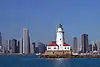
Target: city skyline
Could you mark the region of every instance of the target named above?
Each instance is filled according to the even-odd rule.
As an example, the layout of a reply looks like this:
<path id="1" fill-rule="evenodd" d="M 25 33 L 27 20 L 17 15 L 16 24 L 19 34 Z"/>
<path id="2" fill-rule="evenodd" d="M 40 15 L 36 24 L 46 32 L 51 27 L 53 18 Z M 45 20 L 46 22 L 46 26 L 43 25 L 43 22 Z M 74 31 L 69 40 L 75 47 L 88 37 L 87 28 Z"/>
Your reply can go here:
<path id="1" fill-rule="evenodd" d="M 86 34 L 86 33 L 82 33 L 79 36 L 72 36 L 70 38 L 71 39 L 71 42 L 69 42 L 70 40 L 67 38 L 65 39 L 65 42 L 69 43 L 69 44 L 71 44 L 71 46 L 73 46 L 73 37 L 77 37 L 77 38 L 79 41 L 77 42 L 77 44 L 81 45 L 81 36 L 82 34 Z M 7 38 L 4 38 L 5 36 L 2 35 L 2 32 L 0 32 L 1 33 L 1 37 L 2 39 L 1 40 L 2 40 L 1 44 L 3 42 L 4 43 L 3 41 L 5 41 L 5 40 L 12 40 L 12 39 L 16 39 L 19 40 L 23 38 L 23 35 L 20 38 L 17 38 L 17 37 L 12 37 L 13 38 L 7 39 Z M 31 38 L 30 38 L 32 40 L 32 42 L 44 42 L 45 43 L 48 44 L 49 42 L 54 41 L 55 38 L 53 38 L 54 39 L 48 42 L 45 41 L 41 41 L 41 40 L 36 40 L 31 37 L 33 35 L 30 36 Z M 92 41 L 97 41 L 97 40 L 100 41 L 100 39 L 93 40 L 91 41 L 89 40 L 89 44 L 92 44 Z M 28 28 L 23 28 L 23 29 L 28 29 L 29 30 Z M 88 39 L 90 39 L 89 36 L 88 36 Z M 78 46 L 78 49 L 80 46 Z M 30 34 L 32 34 L 31 32 Z M 88 33 L 87 35 L 89 35 Z M 55 33 L 54 36 L 55 36 Z M 65 34 L 66 34 L 66 33 Z M 32 38 L 32 39 L 31 38 Z"/>
<path id="2" fill-rule="evenodd" d="M 0 0 L 0 67 L 48 67 L 99 67 L 100 65 L 99 60 L 100 62 L 100 30 L 99 32 L 100 26 L 100 0 Z"/>
<path id="3" fill-rule="evenodd" d="M 50 45 L 51 48 L 51 46 L 54 47 L 56 46 L 52 46 L 54 44 L 55 42 L 56 41 L 51 42 L 54 43 L 52 45 L 50 44 L 44 44 L 41 42 L 39 43 L 41 44 L 40 46 L 38 42 L 38 45 L 36 45 L 36 42 L 32 41 L 31 42 L 30 30 L 27 28 L 23 28 L 23 35 L 22 39 L 18 40 L 13 38 L 12 40 L 2 40 L 2 38 L 0 40 L 2 41 L 0 43 L 2 43 L 0 47 L 2 48 L 0 49 L 2 53 L 7 54 L 12 53 L 12 54 L 16 53 L 21 54 L 34 54 L 34 52 L 38 53 L 36 52 L 44 53 L 45 49 L 46 50 L 45 48 L 46 46 L 49 47 L 49 45 Z M 82 53 L 88 53 L 86 52 L 90 53 L 89 52 L 91 53 L 91 49 L 94 54 L 95 50 L 97 52 L 99 52 L 100 46 L 100 40 L 95 40 L 90 43 L 87 41 L 89 41 L 89 37 L 88 36 L 90 35 L 86 34 L 83 34 L 85 33 L 81 34 L 81 38 L 79 42 L 79 38 L 78 40 L 77 37 L 73 37 L 73 44 L 70 44 L 67 42 L 67 44 L 65 44 L 65 41 L 63 39 L 65 39 L 64 36 L 64 31 L 62 27 L 62 23 L 61 25 L 60 23 L 57 30 L 59 31 L 56 31 L 57 38 L 56 42 L 59 41 L 60 41 L 59 43 L 63 43 L 62 42 L 64 43 L 64 48 L 65 46 L 66 45 L 67 45 L 66 48 L 68 45 L 69 44 L 70 45 L 73 52 L 73 55 L 77 54 L 81 52 Z M 38 46 L 39 47 L 34 48 L 34 46 Z M 64 41 L 62 41 L 59 40 L 63 40 Z M 79 44 L 80 41 L 81 44 Z M 60 46 L 62 45 L 60 44 L 59 44 Z M 62 30 L 62 35 L 61 33 Z M 64 50 L 66 49 L 65 47 Z M 58 34 L 59 32 L 59 36 Z M 2 35 L 0 36 L 2 37 Z M 48 50 L 48 48 L 47 49 Z"/>
<path id="4" fill-rule="evenodd" d="M 100 31 L 99 33 L 100 18 L 99 20 L 100 12 L 100 7 L 99 9 L 100 4 L 99 3 L 100 1 L 88 0 L 88 1 L 86 0 L 82 1 L 78 0 L 74 1 L 75 0 L 70 1 L 72 0 L 62 1 L 58 0 L 42 1 L 41 0 L 35 1 L 37 0 L 31 1 L 32 0 L 26 1 L 19 0 L 15 1 L 12 0 L 8 1 L 2 1 L 4 0 L 0 1 L 0 19 L 1 17 L 0 24 L 0 32 L 1 32 L 4 39 L 11 39 L 15 38 L 18 39 L 22 38 L 22 30 L 23 28 L 27 28 L 31 31 L 32 39 L 32 40 L 44 42 L 49 43 L 53 40 L 55 40 L 55 38 L 54 38 L 56 34 L 55 33 L 56 28 L 55 28 L 57 24 L 61 23 L 63 26 L 65 30 L 64 30 L 66 34 L 65 33 L 65 38 L 67 39 L 69 44 L 72 44 L 72 36 L 74 36 L 78 38 L 78 39 L 80 38 L 80 34 L 85 33 L 89 35 L 89 43 L 94 40 L 100 40 L 100 35 L 99 37 Z M 97 33 L 95 32 L 98 31 Z"/>

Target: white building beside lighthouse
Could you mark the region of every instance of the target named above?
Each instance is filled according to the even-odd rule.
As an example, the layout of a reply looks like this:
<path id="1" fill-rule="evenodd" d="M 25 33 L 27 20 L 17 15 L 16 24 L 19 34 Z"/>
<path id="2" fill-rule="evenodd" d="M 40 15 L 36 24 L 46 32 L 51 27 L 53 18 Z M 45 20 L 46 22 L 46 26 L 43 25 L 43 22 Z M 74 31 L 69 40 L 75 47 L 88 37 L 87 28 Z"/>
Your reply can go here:
<path id="1" fill-rule="evenodd" d="M 54 51 L 57 50 L 55 51 L 60 50 L 58 51 L 63 50 L 65 51 L 66 49 L 68 51 L 69 50 L 70 52 L 70 45 L 65 43 L 64 36 L 64 32 L 61 24 L 60 23 L 57 29 L 56 38 L 56 42 L 53 42 L 47 46 L 47 51 L 52 51 L 50 50 Z"/>

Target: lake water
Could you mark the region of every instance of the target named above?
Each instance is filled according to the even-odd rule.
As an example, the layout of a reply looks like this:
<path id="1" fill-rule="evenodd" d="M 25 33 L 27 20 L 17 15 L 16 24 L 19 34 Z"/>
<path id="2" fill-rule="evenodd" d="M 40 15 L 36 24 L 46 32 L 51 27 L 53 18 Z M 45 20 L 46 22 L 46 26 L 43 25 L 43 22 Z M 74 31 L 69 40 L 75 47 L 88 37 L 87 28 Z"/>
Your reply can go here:
<path id="1" fill-rule="evenodd" d="M 92 59 L 94 58 L 88 59 L 90 58 L 86 59 L 87 58 L 81 59 L 62 59 L 64 58 L 60 59 L 48 59 L 38 58 L 31 56 L 0 56 L 0 67 L 100 67 L 100 59 Z"/>

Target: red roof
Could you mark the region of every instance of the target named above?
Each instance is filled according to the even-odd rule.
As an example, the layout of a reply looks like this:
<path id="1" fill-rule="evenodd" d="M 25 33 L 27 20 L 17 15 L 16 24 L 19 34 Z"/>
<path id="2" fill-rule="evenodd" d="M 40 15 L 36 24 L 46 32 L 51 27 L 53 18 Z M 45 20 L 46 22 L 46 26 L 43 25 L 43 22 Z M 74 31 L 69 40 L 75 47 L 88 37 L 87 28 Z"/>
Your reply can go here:
<path id="1" fill-rule="evenodd" d="M 49 46 L 59 46 L 55 43 L 57 42 L 54 42 L 48 45 Z M 65 43 L 65 44 L 62 45 L 64 46 L 70 46 L 70 45 Z"/>
<path id="2" fill-rule="evenodd" d="M 59 46 L 55 43 L 57 42 L 54 42 L 48 45 L 49 46 Z"/>
<path id="3" fill-rule="evenodd" d="M 63 46 L 71 46 L 68 44 L 63 44 Z"/>

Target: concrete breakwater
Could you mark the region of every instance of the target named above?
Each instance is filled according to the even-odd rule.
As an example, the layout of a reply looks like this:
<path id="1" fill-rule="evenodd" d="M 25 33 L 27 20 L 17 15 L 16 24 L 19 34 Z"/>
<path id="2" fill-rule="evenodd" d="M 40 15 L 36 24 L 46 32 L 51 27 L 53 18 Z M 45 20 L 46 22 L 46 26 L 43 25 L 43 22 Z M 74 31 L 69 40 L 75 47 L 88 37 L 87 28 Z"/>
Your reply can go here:
<path id="1" fill-rule="evenodd" d="M 40 58 L 100 58 L 100 55 L 93 55 L 95 56 L 91 55 L 40 55 Z"/>

